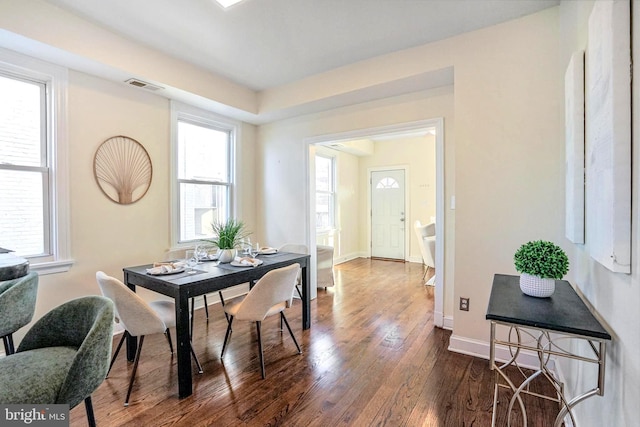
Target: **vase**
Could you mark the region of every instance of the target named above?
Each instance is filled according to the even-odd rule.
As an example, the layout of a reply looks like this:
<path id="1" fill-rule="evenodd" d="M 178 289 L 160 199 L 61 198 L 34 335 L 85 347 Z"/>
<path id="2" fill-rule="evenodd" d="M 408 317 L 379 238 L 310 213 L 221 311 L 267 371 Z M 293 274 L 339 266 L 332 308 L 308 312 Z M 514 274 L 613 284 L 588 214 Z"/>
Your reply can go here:
<path id="1" fill-rule="evenodd" d="M 235 249 L 224 249 L 220 250 L 219 262 L 222 263 L 228 263 L 232 262 L 235 258 L 237 254 L 237 250 Z"/>
<path id="2" fill-rule="evenodd" d="M 524 294 L 535 297 L 544 298 L 549 297 L 555 292 L 555 279 L 543 278 L 523 273 L 521 273 L 519 282 L 521 290 Z"/>

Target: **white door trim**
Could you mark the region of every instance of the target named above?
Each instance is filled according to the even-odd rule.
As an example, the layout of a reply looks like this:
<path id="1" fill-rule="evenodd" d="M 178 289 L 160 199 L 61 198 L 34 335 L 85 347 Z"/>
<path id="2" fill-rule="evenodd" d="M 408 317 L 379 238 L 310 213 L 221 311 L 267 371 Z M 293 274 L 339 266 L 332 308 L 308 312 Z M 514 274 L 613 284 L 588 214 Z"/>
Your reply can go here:
<path id="1" fill-rule="evenodd" d="M 436 131 L 436 234 L 440 238 L 436 238 L 436 274 L 434 310 L 434 326 L 443 327 L 444 323 L 444 279 L 445 273 L 444 266 L 445 228 L 444 169 L 444 118 L 437 118 L 364 129 L 355 130 L 305 138 L 304 143 L 308 146 L 303 160 L 308 186 L 308 192 L 305 198 L 306 210 L 309 213 L 306 232 L 310 248 L 315 246 L 315 233 L 311 232 L 315 229 L 315 207 L 311 202 L 311 195 L 315 194 L 315 180 L 311 178 L 313 171 L 310 166 L 315 153 L 315 144 L 326 142 L 335 141 L 366 138 L 375 135 L 405 132 L 427 128 L 435 127 Z M 312 274 L 315 267 L 315 260 L 312 253 Z M 449 260 L 451 264 L 454 260 Z"/>

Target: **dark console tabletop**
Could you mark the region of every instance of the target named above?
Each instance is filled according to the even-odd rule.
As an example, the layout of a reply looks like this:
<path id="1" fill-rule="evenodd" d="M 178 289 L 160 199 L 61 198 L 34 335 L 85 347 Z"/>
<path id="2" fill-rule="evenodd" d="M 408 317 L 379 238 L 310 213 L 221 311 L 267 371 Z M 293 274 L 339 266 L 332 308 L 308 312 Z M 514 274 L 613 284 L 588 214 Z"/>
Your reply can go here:
<path id="1" fill-rule="evenodd" d="M 526 295 L 519 288 L 519 276 L 495 274 L 489 302 L 485 319 L 490 320 L 572 334 L 601 339 L 610 340 L 611 336 L 589 310 L 586 305 L 567 281 L 556 280 L 554 295 L 548 298 L 539 298 Z"/>

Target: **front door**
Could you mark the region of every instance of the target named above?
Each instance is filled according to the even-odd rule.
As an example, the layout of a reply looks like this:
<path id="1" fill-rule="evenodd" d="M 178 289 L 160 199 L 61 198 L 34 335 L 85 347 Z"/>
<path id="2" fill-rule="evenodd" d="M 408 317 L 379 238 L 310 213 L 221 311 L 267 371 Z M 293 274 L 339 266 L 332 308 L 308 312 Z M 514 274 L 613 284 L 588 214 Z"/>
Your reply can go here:
<path id="1" fill-rule="evenodd" d="M 401 168 L 397 170 L 373 171 L 370 176 L 371 188 L 371 257 L 405 260 L 405 172 Z"/>

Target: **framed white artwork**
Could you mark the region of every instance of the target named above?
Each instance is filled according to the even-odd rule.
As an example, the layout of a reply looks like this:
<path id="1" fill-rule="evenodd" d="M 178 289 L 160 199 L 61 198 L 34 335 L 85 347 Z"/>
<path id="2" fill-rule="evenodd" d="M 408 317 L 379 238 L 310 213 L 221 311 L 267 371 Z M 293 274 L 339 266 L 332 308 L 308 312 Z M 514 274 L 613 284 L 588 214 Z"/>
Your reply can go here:
<path id="1" fill-rule="evenodd" d="M 584 221 L 585 203 L 585 172 L 584 167 L 585 151 L 584 88 L 584 51 L 580 51 L 573 54 L 569 62 L 565 75 L 565 144 L 566 148 L 565 169 L 566 192 L 565 197 L 565 235 L 573 243 L 583 244 L 585 225 Z"/>
<path id="2" fill-rule="evenodd" d="M 631 93 L 630 70 L 631 47 L 630 42 L 630 0 L 604 0 L 595 2 L 588 22 L 588 42 L 586 56 L 586 232 L 585 238 L 591 257 L 613 272 L 630 273 L 631 255 Z"/>

